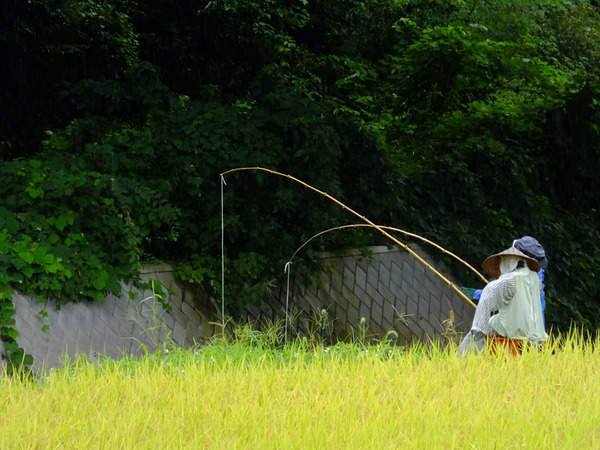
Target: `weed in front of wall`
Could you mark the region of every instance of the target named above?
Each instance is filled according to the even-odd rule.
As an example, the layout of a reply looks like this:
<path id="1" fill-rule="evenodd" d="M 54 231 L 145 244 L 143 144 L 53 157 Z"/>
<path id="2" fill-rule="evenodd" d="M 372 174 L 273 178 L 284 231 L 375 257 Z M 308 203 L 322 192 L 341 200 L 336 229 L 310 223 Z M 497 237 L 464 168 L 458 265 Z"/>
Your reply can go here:
<path id="1" fill-rule="evenodd" d="M 175 344 L 171 338 L 171 332 L 162 318 L 166 311 L 165 307 L 166 301 L 162 293 L 162 288 L 157 288 L 160 283 L 154 280 L 151 281 L 152 295 L 143 299 L 140 303 L 140 308 L 137 312 L 139 313 L 141 309 L 145 308 L 148 302 L 150 305 L 151 317 L 149 327 L 141 318 L 141 314 L 129 314 L 127 318 L 140 327 L 142 336 L 147 336 L 149 342 L 156 352 L 166 353 L 171 349 L 175 347 Z M 136 337 L 129 337 L 139 344 L 138 350 L 142 349 L 146 355 L 149 353 L 147 343 Z"/>
<path id="2" fill-rule="evenodd" d="M 458 345 L 461 341 L 465 334 L 461 332 L 457 329 L 457 326 L 454 312 L 451 308 L 448 318 L 442 321 L 443 333 L 442 335 L 445 341 L 449 344 L 454 344 Z"/>
<path id="3" fill-rule="evenodd" d="M 333 322 L 326 309 L 313 310 L 312 319 L 300 318 L 305 312 L 295 306 L 288 315 L 288 336 L 292 339 L 285 340 L 286 327 L 284 319 L 280 318 L 275 319 L 267 318 L 253 321 L 249 320 L 242 323 L 236 323 L 232 318 L 228 318 L 224 327 L 221 322 L 210 323 L 214 326 L 224 328 L 224 333 L 220 333 L 218 338 L 230 343 L 244 344 L 255 347 L 276 349 L 288 344 L 293 345 L 300 342 L 309 343 L 313 346 L 324 346 L 332 344 Z M 302 327 L 307 336 L 302 336 L 298 322 L 302 322 Z"/>
<path id="4" fill-rule="evenodd" d="M 333 344 L 333 329 L 334 319 L 330 318 L 329 313 L 327 309 L 322 309 L 312 308 L 312 317 L 308 322 L 306 327 L 309 341 L 314 344 L 329 345 Z"/>
<path id="5" fill-rule="evenodd" d="M 275 320 L 267 318 L 262 321 L 260 327 L 262 336 L 264 340 L 265 345 L 272 348 L 277 347 L 283 345 L 285 341 L 284 330 L 284 319 L 275 319 Z"/>
<path id="6" fill-rule="evenodd" d="M 301 333 L 300 328 L 300 323 L 303 310 L 296 305 L 292 305 L 288 313 L 287 317 L 287 324 L 288 328 L 287 330 L 288 336 L 284 337 L 290 337 L 294 339 L 300 338 Z"/>
<path id="7" fill-rule="evenodd" d="M 352 328 L 352 341 L 356 344 L 365 349 L 368 345 L 368 338 L 370 337 L 368 334 L 369 328 L 365 317 L 361 317 L 360 321 L 357 328 L 357 333 L 354 332 L 354 328 Z"/>

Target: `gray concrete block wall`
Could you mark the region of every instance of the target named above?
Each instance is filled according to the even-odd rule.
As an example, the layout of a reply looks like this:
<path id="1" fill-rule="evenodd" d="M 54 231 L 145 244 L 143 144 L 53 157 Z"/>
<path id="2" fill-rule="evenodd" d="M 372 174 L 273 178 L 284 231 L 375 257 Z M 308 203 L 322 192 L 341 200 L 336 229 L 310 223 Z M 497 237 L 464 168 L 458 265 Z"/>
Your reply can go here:
<path id="1" fill-rule="evenodd" d="M 368 249 L 374 254 L 371 262 L 363 257 L 357 250 L 343 255 L 324 254 L 325 266 L 333 268 L 322 273 L 317 281 L 309 286 L 294 285 L 289 294 L 282 288 L 260 308 L 243 312 L 248 319 L 260 322 L 261 318 L 277 319 L 285 317 L 285 299 L 287 295 L 290 304 L 301 308 L 304 319 L 290 328 L 300 330 L 300 335 L 309 335 L 310 331 L 302 328 L 302 324 L 310 321 L 317 311 L 326 309 L 333 323 L 334 339 L 342 340 L 359 336 L 361 319 L 364 318 L 368 337 L 381 340 L 390 330 L 398 334 L 397 342 L 405 345 L 416 341 L 428 342 L 432 339 L 444 339 L 449 331 L 464 333 L 470 328 L 475 309 L 447 283 L 406 250 L 381 246 Z M 445 273 L 445 267 L 433 259 L 417 245 L 411 245 L 411 249 L 450 281 L 454 282 L 449 274 Z M 454 319 L 453 328 L 448 330 L 448 321 Z"/>
<path id="2" fill-rule="evenodd" d="M 365 259 L 356 251 L 342 255 L 322 254 L 326 268 L 315 283 L 305 287 L 294 283 L 288 298 L 290 308 L 300 312 L 289 327 L 303 336 L 315 331 L 315 323 L 322 310 L 327 310 L 327 326 L 319 330 L 319 336 L 331 342 L 358 336 L 361 318 L 365 319 L 369 338 L 381 339 L 392 329 L 398 336 L 398 343 L 407 344 L 415 340 L 426 341 L 444 336 L 444 323 L 453 313 L 457 332 L 467 332 L 475 310 L 448 285 L 405 250 L 371 246 L 373 257 L 371 261 Z M 219 306 L 199 289 L 193 289 L 177 281 L 173 267 L 165 265 L 147 266 L 141 275 L 143 281 L 159 280 L 166 290 L 164 299 L 171 307 L 166 311 L 155 299 L 151 290 L 123 284 L 123 296 L 107 296 L 103 302 L 68 303 L 58 308 L 53 303 L 39 304 L 35 298 L 15 293 L 13 300 L 16 311 L 16 329 L 20 332 L 17 343 L 34 357 L 34 370 L 60 366 L 64 354 L 73 359 L 77 354 L 85 354 L 92 360 L 104 357 L 117 358 L 124 354 L 141 355 L 145 351 L 152 352 L 168 341 L 186 347 L 214 335 L 214 323 L 221 321 Z M 287 294 L 284 287 L 259 307 L 249 306 L 242 313 L 242 318 L 254 321 L 284 319 Z M 444 268 L 415 245 L 414 250 L 439 271 L 444 273 Z"/>
<path id="3" fill-rule="evenodd" d="M 123 284 L 122 296 L 109 295 L 101 302 L 85 301 L 58 306 L 52 302 L 38 304 L 34 296 L 25 296 L 15 292 L 13 302 L 16 310 L 15 327 L 19 333 L 17 343 L 34 357 L 34 370 L 48 369 L 61 365 L 65 355 L 72 359 L 84 353 L 90 361 L 104 357 L 119 358 L 123 355 L 141 355 L 146 351 L 153 352 L 170 342 L 183 346 L 191 345 L 213 335 L 218 309 L 200 290 L 194 290 L 177 282 L 173 267 L 166 265 L 147 265 L 141 275 L 142 281 L 159 280 L 164 288 L 164 301 L 171 306 L 167 311 L 149 289 L 141 290 L 130 284 Z"/>

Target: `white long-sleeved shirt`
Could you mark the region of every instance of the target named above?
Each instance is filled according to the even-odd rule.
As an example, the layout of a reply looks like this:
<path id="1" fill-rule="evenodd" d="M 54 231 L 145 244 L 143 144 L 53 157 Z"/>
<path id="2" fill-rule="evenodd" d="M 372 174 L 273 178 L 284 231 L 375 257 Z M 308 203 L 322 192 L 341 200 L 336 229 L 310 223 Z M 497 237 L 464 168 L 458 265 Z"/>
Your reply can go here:
<path id="1" fill-rule="evenodd" d="M 540 305 L 537 301 L 539 291 L 531 279 L 539 284 L 539 279 L 531 274 L 526 267 L 515 271 L 504 273 L 496 280 L 489 283 L 483 291 L 474 317 L 471 329 L 461 344 L 459 351 L 463 353 L 474 343 L 478 351 L 482 349 L 485 336 L 490 336 L 497 333 L 519 339 L 527 339 L 534 343 L 544 342 L 548 337 L 543 328 L 543 316 Z M 517 277 L 521 280 L 521 290 L 517 300 L 515 300 L 518 282 Z M 535 296 L 535 301 L 529 298 Z"/>
<path id="2" fill-rule="evenodd" d="M 471 329 L 482 333 L 488 336 L 493 335 L 493 330 L 489 322 L 490 317 L 504 305 L 508 304 L 515 294 L 516 283 L 515 276 L 511 273 L 507 273 L 502 275 L 496 280 L 489 283 L 483 291 L 475 313 Z"/>
<path id="3" fill-rule="evenodd" d="M 516 280 L 513 274 L 509 272 L 501 275 L 499 278 L 489 283 L 482 292 L 473 320 L 470 333 L 469 331 L 459 346 L 459 353 L 464 354 L 471 348 L 478 352 L 483 350 L 485 337 L 493 335 L 493 330 L 489 322 L 490 317 L 503 305 L 509 302 L 514 295 L 516 287 Z"/>

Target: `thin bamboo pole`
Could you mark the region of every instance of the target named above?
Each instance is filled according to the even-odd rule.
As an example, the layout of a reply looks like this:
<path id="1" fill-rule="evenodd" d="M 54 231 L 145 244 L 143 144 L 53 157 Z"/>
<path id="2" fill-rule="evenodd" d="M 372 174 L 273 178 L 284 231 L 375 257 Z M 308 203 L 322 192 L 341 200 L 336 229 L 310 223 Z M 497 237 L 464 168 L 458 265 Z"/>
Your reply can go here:
<path id="1" fill-rule="evenodd" d="M 324 196 L 359 218 L 377 230 L 382 234 L 406 250 L 427 268 L 433 272 L 452 288 L 455 292 L 472 306 L 476 309 L 476 306 L 460 289 L 406 245 L 401 242 L 382 228 L 374 223 L 364 216 L 355 211 L 327 193 L 316 188 L 290 175 L 281 173 L 276 171 L 260 167 L 242 167 L 228 170 L 220 174 L 222 178 L 227 174 L 239 171 L 256 170 L 270 173 L 290 179 Z"/>
<path id="2" fill-rule="evenodd" d="M 411 236 L 431 245 L 465 265 L 469 269 L 475 273 L 482 281 L 488 284 L 489 282 L 484 276 L 468 263 L 453 253 L 447 250 L 435 243 L 427 239 L 416 234 L 393 227 L 379 225 L 380 228 L 403 233 L 408 236 Z M 300 246 L 294 253 L 290 259 L 290 261 L 294 258 L 296 254 L 310 242 L 314 239 L 324 234 L 337 230 L 349 228 L 366 227 L 372 228 L 371 225 L 365 224 L 347 224 L 349 225 L 336 226 L 320 232 L 314 235 Z"/>

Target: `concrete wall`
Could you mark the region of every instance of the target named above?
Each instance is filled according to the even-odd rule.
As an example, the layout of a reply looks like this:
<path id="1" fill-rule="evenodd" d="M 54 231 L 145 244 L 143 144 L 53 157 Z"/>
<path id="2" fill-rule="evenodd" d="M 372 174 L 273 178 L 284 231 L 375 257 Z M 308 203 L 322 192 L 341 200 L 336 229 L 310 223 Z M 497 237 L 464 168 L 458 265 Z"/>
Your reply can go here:
<path id="1" fill-rule="evenodd" d="M 452 328 L 460 332 L 467 332 L 475 310 L 449 286 L 406 251 L 384 247 L 372 247 L 373 259 L 368 261 L 355 251 L 342 255 L 322 254 L 326 267 L 319 280 L 308 287 L 295 282 L 287 295 L 285 276 L 275 295 L 258 307 L 250 306 L 243 311 L 242 318 L 259 323 L 285 318 L 286 302 L 293 319 L 289 321 L 289 335 L 318 336 L 331 342 L 361 335 L 359 324 L 363 318 L 368 337 L 380 339 L 392 330 L 396 332 L 400 343 L 444 337 L 448 327 L 444 322 L 453 319 Z M 92 360 L 104 356 L 117 358 L 124 354 L 140 355 L 146 350 L 152 352 L 169 341 L 182 346 L 191 345 L 213 335 L 215 330 L 211 323 L 220 322 L 220 306 L 200 291 L 184 285 L 176 280 L 174 269 L 170 265 L 146 266 L 142 276 L 143 280 L 157 279 L 172 292 L 163 299 L 172 307 L 167 311 L 154 298 L 151 290 L 141 290 L 131 285 L 123 285 L 123 296 L 117 297 L 110 295 L 102 302 L 69 303 L 57 308 L 54 303 L 40 304 L 34 298 L 15 293 L 13 300 L 16 310 L 16 328 L 20 334 L 16 342 L 34 357 L 34 370 L 60 366 L 61 357 L 66 354 L 71 358 L 78 354 L 85 354 Z M 419 254 L 443 274 L 446 268 L 434 261 L 418 247 L 414 247 Z"/>
<path id="2" fill-rule="evenodd" d="M 406 344 L 416 340 L 428 342 L 430 338 L 442 339 L 462 336 L 470 327 L 475 309 L 444 281 L 407 251 L 381 246 L 368 249 L 374 254 L 372 260 L 363 257 L 356 251 L 341 255 L 326 254 L 322 255 L 327 268 L 321 275 L 318 281 L 309 286 L 293 285 L 289 296 L 285 288 L 258 307 L 248 306 L 245 311 L 245 316 L 254 321 L 284 319 L 287 302 L 293 317 L 289 325 L 290 332 L 305 335 L 314 333 L 323 310 L 328 314 L 325 322 L 331 322 L 325 330 L 317 329 L 320 335 L 330 335 L 332 341 L 362 336 L 364 327 L 368 328 L 366 336 L 379 340 L 390 331 L 397 333 L 397 343 Z M 453 281 L 443 264 L 438 263 L 418 246 L 412 245 L 412 249 L 446 278 Z M 364 325 L 359 325 L 364 317 Z"/>
<path id="3" fill-rule="evenodd" d="M 34 370 L 59 366 L 64 354 L 73 359 L 77 354 L 85 354 L 92 360 L 101 358 L 105 355 L 111 358 L 119 358 L 122 354 L 141 355 L 146 350 L 152 352 L 166 343 L 167 339 L 178 345 L 191 345 L 213 335 L 213 326 L 209 323 L 215 321 L 216 306 L 200 292 L 177 282 L 173 267 L 166 265 L 147 265 L 141 275 L 142 281 L 157 280 L 173 293 L 166 292 L 163 300 L 171 306 L 167 312 L 155 298 L 151 289 L 141 290 L 134 286 L 123 284 L 123 293 L 119 298 L 109 294 L 103 302 L 87 302 L 68 303 L 59 307 L 51 301 L 45 304 L 37 303 L 35 298 L 16 293 L 12 296 L 16 312 L 16 328 L 20 334 L 17 340 L 18 344 L 34 357 Z"/>

